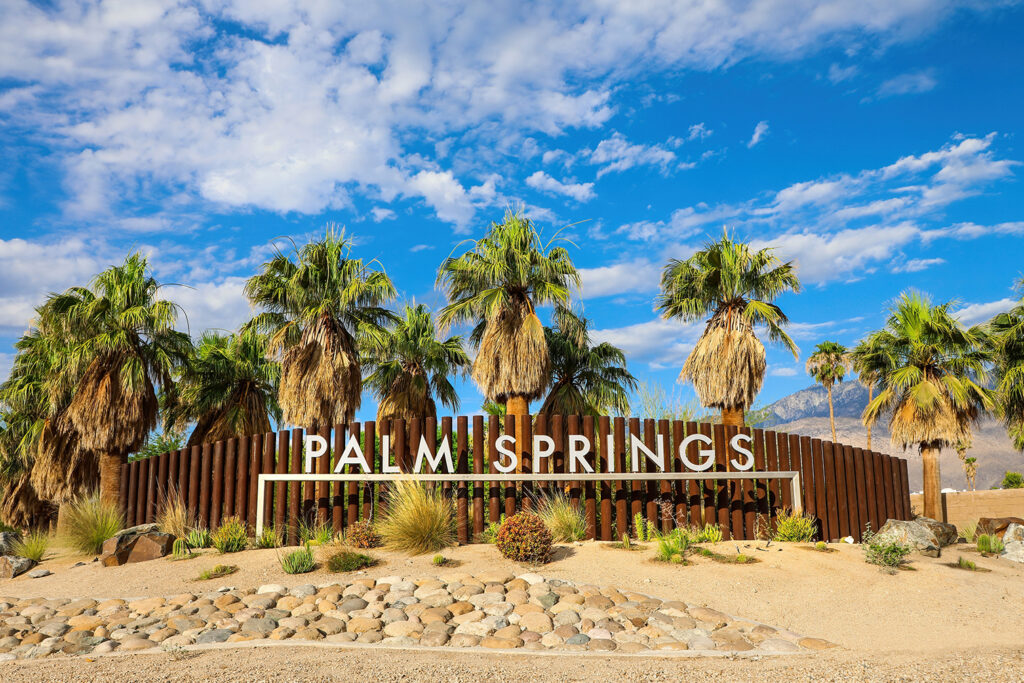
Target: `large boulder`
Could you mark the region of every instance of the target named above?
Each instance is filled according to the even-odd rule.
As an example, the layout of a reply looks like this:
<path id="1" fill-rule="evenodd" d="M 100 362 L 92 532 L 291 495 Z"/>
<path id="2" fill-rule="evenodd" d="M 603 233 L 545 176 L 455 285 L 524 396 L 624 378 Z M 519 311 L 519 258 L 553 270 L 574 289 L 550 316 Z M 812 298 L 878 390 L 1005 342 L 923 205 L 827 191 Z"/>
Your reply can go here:
<path id="1" fill-rule="evenodd" d="M 954 525 L 946 523 L 930 518 L 922 516 L 918 516 L 914 521 L 918 524 L 922 525 L 929 529 L 935 536 L 940 548 L 955 544 L 958 538 L 958 533 L 957 529 Z"/>
<path id="2" fill-rule="evenodd" d="M 1001 517 L 997 518 L 980 518 L 977 527 L 977 533 L 982 534 L 993 535 L 1003 539 L 1004 534 L 1010 525 L 1013 524 L 1024 526 L 1024 519 L 1017 517 Z"/>
<path id="3" fill-rule="evenodd" d="M 1016 523 L 1012 523 L 1007 526 L 1002 538 L 1004 543 L 1015 542 L 1024 542 L 1024 525 Z"/>
<path id="4" fill-rule="evenodd" d="M 0 555 L 7 555 L 12 553 L 14 545 L 21 540 L 20 534 L 16 531 L 11 531 L 9 532 L 0 532 Z"/>
<path id="5" fill-rule="evenodd" d="M 27 571 L 37 564 L 33 560 L 23 557 L 8 555 L 4 555 L 0 557 L 0 579 L 14 578 Z"/>
<path id="6" fill-rule="evenodd" d="M 1000 556 L 1001 558 L 1015 562 L 1024 564 L 1024 541 L 1010 541 L 1005 543 L 1005 547 Z"/>
<path id="7" fill-rule="evenodd" d="M 123 530 L 103 543 L 100 561 L 106 566 L 116 566 L 155 559 L 168 555 L 172 550 L 174 539 L 173 535 L 156 531 L 156 525 L 142 525 Z"/>
<path id="8" fill-rule="evenodd" d="M 871 542 L 890 543 L 896 543 L 907 546 L 924 555 L 932 557 L 939 557 L 940 553 L 939 543 L 933 532 L 926 526 L 913 521 L 909 521 L 889 519 L 874 537 Z"/>

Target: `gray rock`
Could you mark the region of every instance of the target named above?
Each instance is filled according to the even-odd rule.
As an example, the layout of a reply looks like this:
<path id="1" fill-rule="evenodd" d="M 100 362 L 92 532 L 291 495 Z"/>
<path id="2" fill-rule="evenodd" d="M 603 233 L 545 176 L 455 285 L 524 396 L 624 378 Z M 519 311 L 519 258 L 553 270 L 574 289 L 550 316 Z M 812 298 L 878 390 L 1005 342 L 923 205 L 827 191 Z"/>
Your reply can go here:
<path id="1" fill-rule="evenodd" d="M 158 525 L 155 523 L 149 523 L 126 528 L 119 531 L 113 536 L 116 537 L 127 535 L 138 535 L 158 531 Z"/>
<path id="2" fill-rule="evenodd" d="M 241 628 L 242 632 L 251 632 L 268 634 L 274 630 L 278 625 L 276 620 L 269 618 L 253 618 L 245 621 Z"/>
<path id="3" fill-rule="evenodd" d="M 51 575 L 53 573 L 49 570 L 44 568 L 39 568 L 28 572 L 28 576 L 31 578 L 40 578 Z"/>
<path id="4" fill-rule="evenodd" d="M 582 634 L 577 634 L 565 640 L 565 645 L 586 645 L 590 640 L 589 636 Z"/>
<path id="5" fill-rule="evenodd" d="M 935 536 L 940 548 L 955 544 L 959 535 L 955 526 L 947 523 L 941 522 L 937 520 L 922 516 L 918 516 L 914 521 L 930 530 Z"/>
<path id="6" fill-rule="evenodd" d="M 938 540 L 929 528 L 916 522 L 890 519 L 885 524 L 873 538 L 873 542 L 890 543 L 897 543 L 910 547 L 926 556 L 939 557 L 940 551 Z"/>
<path id="7" fill-rule="evenodd" d="M 310 583 L 305 585 L 302 585 L 291 588 L 289 592 L 292 596 L 303 598 L 311 595 L 315 595 L 317 591 L 316 587 Z"/>
<path id="8" fill-rule="evenodd" d="M 207 631 L 199 635 L 196 640 L 197 644 L 225 642 L 233 633 L 233 631 L 226 629 L 212 629 L 214 630 Z"/>
<path id="9" fill-rule="evenodd" d="M 338 610 L 347 613 L 367 608 L 368 602 L 358 597 L 353 596 L 345 599 L 345 601 L 338 606 Z"/>
<path id="10" fill-rule="evenodd" d="M 0 579 L 12 578 L 16 577 L 32 568 L 36 563 L 32 560 L 27 558 L 10 555 L 0 556 Z"/>
<path id="11" fill-rule="evenodd" d="M 1024 526 L 1016 523 L 1010 523 L 1007 527 L 1004 533 L 1003 540 L 1006 543 L 1015 541 L 1020 542 L 1024 542 Z"/>
<path id="12" fill-rule="evenodd" d="M 546 610 L 551 608 L 558 602 L 559 596 L 554 593 L 550 592 L 536 597 L 532 599 L 537 604 Z"/>
<path id="13" fill-rule="evenodd" d="M 1010 541 L 1005 543 L 1005 547 L 1000 556 L 1003 559 L 1019 563 L 1024 563 L 1024 541 Z"/>
<path id="14" fill-rule="evenodd" d="M 0 532 L 0 555 L 6 555 L 12 552 L 14 545 L 21 540 L 20 534 L 15 531 L 10 532 Z"/>

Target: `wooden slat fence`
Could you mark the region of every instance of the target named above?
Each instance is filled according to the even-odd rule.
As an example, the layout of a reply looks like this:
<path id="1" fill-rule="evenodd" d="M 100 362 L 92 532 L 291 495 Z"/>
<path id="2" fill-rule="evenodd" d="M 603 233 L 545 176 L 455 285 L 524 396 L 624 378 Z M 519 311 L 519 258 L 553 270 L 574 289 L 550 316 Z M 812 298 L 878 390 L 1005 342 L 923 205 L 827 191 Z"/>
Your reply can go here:
<path id="1" fill-rule="evenodd" d="M 793 506 L 789 484 L 782 479 L 756 479 L 756 471 L 799 471 L 803 510 L 817 519 L 818 539 L 836 540 L 849 535 L 860 541 L 866 528 L 877 530 L 888 518 L 909 519 L 910 509 L 906 460 L 833 442 L 766 430 L 676 421 L 616 417 L 542 416 L 521 422 L 524 434 L 515 442 L 523 473 L 568 473 L 570 437 L 582 434 L 593 445 L 583 458 L 597 472 L 631 472 L 631 435 L 657 453 L 658 438 L 664 439 L 666 471 L 688 472 L 678 453 L 684 437 L 700 433 L 714 440 L 712 446 L 691 442 L 686 450 L 689 461 L 698 462 L 698 449 L 712 449 L 715 463 L 702 480 L 514 483 L 493 481 L 442 482 L 441 491 L 455 500 L 458 541 L 471 542 L 491 522 L 536 506 L 537 497 L 559 490 L 584 511 L 588 538 L 613 541 L 632 530 L 637 514 L 664 532 L 676 527 L 719 523 L 725 539 L 754 539 L 769 532 L 779 511 Z M 293 429 L 229 439 L 130 462 L 122 472 L 121 503 L 130 526 L 153 521 L 169 498 L 178 497 L 197 515 L 200 526 L 215 527 L 231 515 L 255 525 L 259 474 L 302 474 L 305 430 Z M 447 438 L 457 473 L 498 473 L 495 464 L 502 461 L 496 441 L 503 434 L 515 434 L 517 422 L 513 417 L 459 417 L 454 419 L 351 423 L 316 430 L 329 446 L 328 453 L 314 461 L 313 473 L 330 474 L 351 436 L 361 444 L 369 472 L 382 473 L 381 436 L 391 435 L 391 460 L 405 472 L 411 471 L 422 434 L 433 454 L 435 446 Z M 337 533 L 360 520 L 375 518 L 385 509 L 388 485 L 381 482 L 268 482 L 263 517 L 293 544 L 297 542 L 299 525 L 330 524 Z M 750 480 L 715 479 L 714 471 L 736 471 L 729 442 L 738 432 L 749 435 L 755 465 Z M 549 458 L 532 458 L 532 435 L 551 436 L 556 448 Z M 651 460 L 641 455 L 641 472 L 658 472 Z M 360 468 L 350 464 L 345 473 L 359 474 Z"/>

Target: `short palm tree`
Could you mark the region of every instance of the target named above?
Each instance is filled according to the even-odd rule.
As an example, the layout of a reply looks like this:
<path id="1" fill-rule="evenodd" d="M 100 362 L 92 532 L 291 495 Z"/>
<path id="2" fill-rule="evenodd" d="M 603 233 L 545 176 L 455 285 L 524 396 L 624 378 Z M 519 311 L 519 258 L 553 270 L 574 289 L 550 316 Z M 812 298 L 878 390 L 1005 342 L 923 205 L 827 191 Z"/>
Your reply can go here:
<path id="1" fill-rule="evenodd" d="M 868 403 L 872 402 L 876 390 L 887 358 L 873 341 L 871 337 L 860 341 L 849 353 L 852 369 L 857 373 L 859 382 L 868 389 Z M 872 423 L 868 422 L 866 426 L 867 434 L 867 450 L 872 450 Z"/>
<path id="2" fill-rule="evenodd" d="M 972 456 L 973 457 L 966 457 L 963 462 L 963 466 L 967 483 L 969 490 L 975 490 L 975 481 L 978 468 L 977 458 Z"/>
<path id="3" fill-rule="evenodd" d="M 886 361 L 879 364 L 879 393 L 865 409 L 863 417 L 866 425 L 888 415 L 892 444 L 903 446 L 917 445 L 922 456 L 924 487 L 924 516 L 941 518 L 939 456 L 942 448 L 953 446 L 961 439 L 969 437 L 971 428 L 985 412 L 994 408 L 993 392 L 986 387 L 986 365 L 989 355 L 984 344 L 984 333 L 978 328 L 964 328 L 949 311 L 950 304 L 934 305 L 924 296 L 917 294 L 903 294 L 891 309 L 885 328 L 871 335 L 870 343 L 877 344 Z"/>
<path id="4" fill-rule="evenodd" d="M 383 307 L 395 297 L 395 287 L 384 271 L 374 269 L 374 263 L 351 257 L 352 242 L 341 232 L 329 226 L 323 238 L 295 248 L 290 256 L 279 252 L 246 282 L 245 291 L 252 305 L 264 310 L 249 323 L 250 328 L 269 334 L 268 350 L 271 356 L 282 361 L 279 400 L 285 423 L 313 428 L 351 421 L 360 404 L 362 376 L 357 340 L 358 335 L 378 331 L 393 316 Z"/>
<path id="5" fill-rule="evenodd" d="M 407 419 L 436 417 L 436 399 L 453 411 L 457 411 L 459 402 L 456 390 L 451 380 L 454 376 L 465 372 L 471 364 L 458 335 L 442 340 L 437 337 L 433 316 L 427 307 L 421 304 L 406 305 L 395 321 L 379 333 L 364 336 L 360 343 L 363 349 L 363 368 L 370 373 L 363 383 L 374 391 L 378 400 L 377 423 L 396 418 Z"/>
<path id="6" fill-rule="evenodd" d="M 748 244 L 732 240 L 726 232 L 721 239 L 707 244 L 687 260 L 669 260 L 662 274 L 658 308 L 665 318 L 695 323 L 710 318 L 703 333 L 683 365 L 679 379 L 692 382 L 703 406 L 720 409 L 723 424 L 739 427 L 744 425 L 743 413 L 753 402 L 763 383 L 766 366 L 764 346 L 754 333 L 754 325 L 764 325 L 769 340 L 780 343 L 797 357 L 799 350 L 784 330 L 789 320 L 773 301 L 784 292 L 800 292 L 800 284 L 791 262 L 781 262 L 770 248 L 753 251 Z"/>
<path id="7" fill-rule="evenodd" d="M 556 325 L 545 329 L 552 370 L 551 386 L 538 413 L 548 415 L 599 415 L 613 412 L 622 415 L 629 413 L 628 394 L 636 389 L 638 380 L 627 370 L 625 356 L 621 349 L 607 342 L 594 344 L 590 338 L 589 321 L 565 309 L 558 309 L 555 314 Z"/>
<path id="8" fill-rule="evenodd" d="M 98 454 L 101 499 L 108 504 L 119 505 L 121 469 L 130 454 L 141 447 L 157 424 L 158 410 L 157 390 L 172 390 L 172 372 L 187 360 L 192 345 L 188 335 L 175 329 L 179 307 L 161 296 L 161 285 L 150 273 L 146 256 L 136 253 L 127 257 L 123 264 L 110 267 L 96 276 L 88 288 L 75 287 L 53 297 L 49 304 L 53 313 L 66 328 L 71 344 L 66 364 L 62 367 L 63 382 L 75 388 L 67 409 L 68 421 L 78 436 L 80 449 Z"/>
<path id="9" fill-rule="evenodd" d="M 994 363 L 996 392 L 998 400 L 998 412 L 1003 421 L 1016 449 L 1024 451 L 1024 297 L 1010 311 L 996 315 L 987 325 Z M 1024 277 L 1017 284 L 1017 289 L 1024 292 Z"/>
<path id="10" fill-rule="evenodd" d="M 250 329 L 237 334 L 227 335 L 212 331 L 204 333 L 191 358 L 181 369 L 174 392 L 165 395 L 164 417 L 165 428 L 182 432 L 188 424 L 196 424 L 186 446 L 271 431 L 271 418 L 280 421 L 280 410 L 277 401 L 280 365 L 267 357 L 267 336 Z"/>
<path id="11" fill-rule="evenodd" d="M 472 242 L 472 248 L 460 256 L 447 258 L 439 268 L 438 281 L 445 289 L 449 303 L 439 314 L 438 321 L 442 330 L 462 321 L 475 325 L 472 339 L 480 344 L 470 373 L 487 400 L 506 402 L 508 415 L 524 416 L 529 414 L 529 402 L 542 396 L 549 383 L 551 366 L 543 327 L 535 308 L 545 304 L 568 306 L 572 287 L 580 287 L 581 280 L 565 248 L 545 243 L 531 221 L 519 213 L 507 211 L 501 223 L 492 223 L 485 236 Z"/>
<path id="12" fill-rule="evenodd" d="M 835 382 L 842 382 L 850 365 L 846 347 L 836 342 L 826 341 L 817 345 L 815 349 L 806 362 L 806 371 L 812 376 L 816 383 L 820 384 L 826 388 L 829 408 L 829 415 L 832 438 L 833 443 L 837 441 L 836 435 L 832 389 Z"/>

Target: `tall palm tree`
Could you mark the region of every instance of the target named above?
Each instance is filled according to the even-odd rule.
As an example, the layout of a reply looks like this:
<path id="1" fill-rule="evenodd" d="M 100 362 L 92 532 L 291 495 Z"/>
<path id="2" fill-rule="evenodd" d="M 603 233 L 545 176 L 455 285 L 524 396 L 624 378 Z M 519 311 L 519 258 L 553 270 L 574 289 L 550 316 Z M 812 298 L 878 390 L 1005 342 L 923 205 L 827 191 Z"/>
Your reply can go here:
<path id="1" fill-rule="evenodd" d="M 914 293 L 902 295 L 891 309 L 885 328 L 871 335 L 871 342 L 878 345 L 886 361 L 880 364 L 879 393 L 866 408 L 863 416 L 865 423 L 876 422 L 882 415 L 889 415 L 889 430 L 894 445 L 917 445 L 922 456 L 924 487 L 924 516 L 938 519 L 940 514 L 940 482 L 939 455 L 943 447 L 954 446 L 961 438 L 969 438 L 970 430 L 984 412 L 994 408 L 993 392 L 985 386 L 986 376 L 985 364 L 990 356 L 984 345 L 984 333 L 978 328 L 967 329 L 949 312 L 950 304 L 933 305 L 926 297 Z"/>
<path id="2" fill-rule="evenodd" d="M 977 458 L 972 456 L 964 459 L 963 464 L 967 485 L 969 490 L 975 490 L 975 481 L 978 467 Z"/>
<path id="3" fill-rule="evenodd" d="M 753 251 L 748 244 L 732 240 L 726 232 L 720 240 L 709 243 L 686 260 L 670 260 L 662 274 L 658 308 L 665 318 L 695 323 L 711 316 L 702 335 L 683 365 L 679 379 L 692 382 L 703 406 L 720 409 L 722 424 L 740 427 L 744 424 L 743 413 L 751 404 L 762 386 L 766 367 L 764 346 L 754 333 L 754 325 L 765 325 L 769 340 L 780 343 L 797 357 L 799 349 L 783 329 L 789 320 L 773 301 L 784 292 L 800 292 L 800 284 L 791 262 L 781 262 L 770 248 Z"/>
<path id="4" fill-rule="evenodd" d="M 601 415 L 612 411 L 626 415 L 629 410 L 628 393 L 637 389 L 637 380 L 626 368 L 626 360 L 622 350 L 607 342 L 594 344 L 590 337 L 589 322 L 586 318 L 578 317 L 566 309 L 558 309 L 555 316 L 556 326 L 544 328 L 552 369 L 551 387 L 538 413 L 548 415 Z"/>
<path id="5" fill-rule="evenodd" d="M 1010 311 L 996 315 L 987 325 L 994 363 L 996 389 L 998 400 L 998 412 L 1003 421 L 1016 449 L 1024 451 L 1024 297 Z M 1024 292 L 1024 277 L 1017 282 L 1017 290 Z"/>
<path id="6" fill-rule="evenodd" d="M 393 316 L 383 307 L 395 297 L 395 287 L 384 271 L 374 269 L 375 261 L 367 262 L 351 257 L 352 243 L 343 232 L 330 226 L 322 238 L 295 248 L 290 256 L 279 252 L 246 282 L 245 291 L 253 306 L 264 309 L 249 324 L 250 328 L 270 334 L 268 348 L 270 355 L 281 360 L 280 399 L 284 423 L 312 428 L 350 421 L 360 406 L 362 375 L 356 339 L 358 335 L 379 329 Z"/>
<path id="7" fill-rule="evenodd" d="M 204 333 L 191 358 L 181 369 L 174 392 L 165 395 L 164 416 L 165 428 L 182 432 L 191 422 L 196 424 L 188 440 L 187 446 L 270 431 L 272 417 L 279 422 L 281 412 L 277 402 L 280 365 L 267 357 L 267 336 L 250 329 L 237 334 L 227 335 L 212 331 Z"/>
<path id="8" fill-rule="evenodd" d="M 813 379 L 827 389 L 827 393 L 832 441 L 837 442 L 834 417 L 833 394 L 833 386 L 837 381 L 841 383 L 850 365 L 846 347 L 836 342 L 825 341 L 818 344 L 806 363 L 806 370 Z"/>
<path id="9" fill-rule="evenodd" d="M 440 327 L 446 329 L 455 323 L 466 322 L 476 325 L 471 339 L 480 344 L 472 368 L 472 377 L 487 400 L 507 403 L 508 415 L 529 416 L 529 402 L 542 396 L 549 383 L 551 366 L 543 326 L 536 313 L 536 307 L 545 304 L 568 306 L 572 286 L 581 286 L 581 280 L 565 248 L 544 243 L 532 222 L 520 213 L 507 211 L 501 223 L 492 223 L 484 237 L 472 242 L 472 248 L 459 257 L 449 257 L 440 266 L 437 282 L 445 287 L 449 303 L 438 316 Z"/>
<path id="10" fill-rule="evenodd" d="M 880 348 L 869 338 L 860 341 L 850 352 L 849 356 L 853 370 L 857 373 L 859 382 L 868 389 L 868 404 L 872 401 L 881 376 L 886 357 Z M 872 450 L 872 423 L 868 422 L 866 426 L 867 434 L 867 450 Z"/>
<path id="11" fill-rule="evenodd" d="M 78 436 L 80 449 L 98 454 L 101 500 L 112 505 L 119 504 L 121 469 L 129 454 L 139 449 L 157 424 L 158 406 L 157 390 L 168 391 L 173 386 L 172 373 L 187 360 L 192 345 L 188 335 L 174 329 L 180 307 L 161 297 L 161 285 L 150 273 L 146 257 L 134 252 L 122 264 L 110 267 L 95 277 L 88 288 L 75 287 L 53 297 L 49 304 L 53 313 L 66 327 L 72 346 L 61 372 L 64 383 L 75 387 L 67 409 L 67 419 Z"/>
<path id="12" fill-rule="evenodd" d="M 421 304 L 405 305 L 401 314 L 393 323 L 377 334 L 364 335 L 361 344 L 363 348 L 363 367 L 370 373 L 363 383 L 372 389 L 378 400 L 377 422 L 381 423 L 387 419 L 400 418 L 404 419 L 436 417 L 436 399 L 453 411 L 457 411 L 459 402 L 456 390 L 451 381 L 452 375 L 464 373 L 470 367 L 470 361 L 462 345 L 462 338 L 456 335 L 443 340 L 437 337 L 433 316 L 427 307 Z"/>

